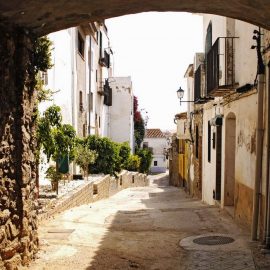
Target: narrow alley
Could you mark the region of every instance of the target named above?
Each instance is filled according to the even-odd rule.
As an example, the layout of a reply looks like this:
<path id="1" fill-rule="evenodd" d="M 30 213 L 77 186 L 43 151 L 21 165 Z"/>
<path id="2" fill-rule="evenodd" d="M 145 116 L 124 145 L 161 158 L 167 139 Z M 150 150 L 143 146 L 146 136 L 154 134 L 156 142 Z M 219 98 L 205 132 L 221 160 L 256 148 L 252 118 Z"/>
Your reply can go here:
<path id="1" fill-rule="evenodd" d="M 220 270 L 225 269 L 249 270 L 256 269 L 253 262 L 252 253 L 249 247 L 249 237 L 248 232 L 236 226 L 232 219 L 218 208 L 202 204 L 199 200 L 189 198 L 187 194 L 178 188 L 168 186 L 168 174 L 150 176 L 150 187 L 125 189 L 108 199 L 69 210 L 57 216 L 53 219 L 44 222 L 39 228 L 41 249 L 38 254 L 38 258 L 28 269 L 32 270 L 51 269 L 86 269 L 91 270 L 98 269 L 102 270 L 117 269 L 145 269 L 149 270 L 182 269 L 202 270 L 216 269 Z M 225 245 L 223 241 L 227 241 Z"/>

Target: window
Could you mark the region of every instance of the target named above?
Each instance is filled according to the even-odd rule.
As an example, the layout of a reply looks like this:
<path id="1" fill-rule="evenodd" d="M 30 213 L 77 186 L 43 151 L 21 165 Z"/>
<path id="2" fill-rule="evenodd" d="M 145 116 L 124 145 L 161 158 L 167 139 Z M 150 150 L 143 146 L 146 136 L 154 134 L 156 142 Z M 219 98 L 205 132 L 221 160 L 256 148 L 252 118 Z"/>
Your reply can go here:
<path id="1" fill-rule="evenodd" d="M 143 148 L 148 148 L 149 145 L 148 142 L 143 142 Z"/>
<path id="2" fill-rule="evenodd" d="M 158 162 L 156 161 L 154 161 L 154 166 L 157 166 L 158 164 Z"/>
<path id="3" fill-rule="evenodd" d="M 78 32 L 78 51 L 83 58 L 84 58 L 84 40 L 79 31 Z"/>
<path id="4" fill-rule="evenodd" d="M 208 162 L 211 162 L 211 128 L 210 121 L 208 121 Z"/>
<path id="5" fill-rule="evenodd" d="M 89 96 L 89 110 L 92 111 L 93 111 L 93 92 L 91 92 Z"/>
<path id="6" fill-rule="evenodd" d="M 99 129 L 101 126 L 101 119 L 99 115 Z"/>
<path id="7" fill-rule="evenodd" d="M 96 69 L 96 83 L 98 81 L 97 76 L 98 78 L 98 73 Z"/>
<path id="8" fill-rule="evenodd" d="M 83 110 L 83 94 L 81 90 L 79 93 L 79 108 L 82 113 Z"/>
<path id="9" fill-rule="evenodd" d="M 101 55 L 103 55 L 103 51 L 102 38 L 102 32 L 100 32 L 99 45 L 100 54 L 100 58 L 104 57 Z"/>

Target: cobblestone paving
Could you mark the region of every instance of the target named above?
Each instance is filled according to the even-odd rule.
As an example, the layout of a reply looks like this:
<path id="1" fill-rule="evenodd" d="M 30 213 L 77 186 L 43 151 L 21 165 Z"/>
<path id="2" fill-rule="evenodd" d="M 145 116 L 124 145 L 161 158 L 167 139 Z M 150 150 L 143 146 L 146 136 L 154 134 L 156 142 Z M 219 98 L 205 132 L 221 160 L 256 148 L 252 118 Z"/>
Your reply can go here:
<path id="1" fill-rule="evenodd" d="M 149 270 L 270 270 L 269 255 L 262 254 L 257 242 L 251 243 L 249 232 L 237 226 L 231 217 L 217 207 L 213 207 L 203 204 L 198 200 L 191 198 L 180 189 L 168 186 L 168 176 L 164 174 L 159 176 L 153 176 L 150 180 L 150 187 L 135 188 L 124 190 L 109 198 L 98 202 L 68 210 L 40 226 L 39 231 L 41 242 L 41 250 L 38 255 L 38 259 L 26 270 L 60 270 L 79 269 L 92 270 L 130 270 L 134 269 Z M 202 245 L 192 241 L 195 239 L 207 235 L 226 235 L 233 238 L 234 242 L 222 245 Z M 56 230 L 73 230 L 71 234 L 55 233 L 49 233 Z"/>
<path id="2" fill-rule="evenodd" d="M 244 251 L 234 251 L 230 252 L 226 251 L 194 251 L 189 254 L 188 258 L 187 263 L 183 269 L 184 270 L 256 270 L 251 253 L 252 252 Z"/>

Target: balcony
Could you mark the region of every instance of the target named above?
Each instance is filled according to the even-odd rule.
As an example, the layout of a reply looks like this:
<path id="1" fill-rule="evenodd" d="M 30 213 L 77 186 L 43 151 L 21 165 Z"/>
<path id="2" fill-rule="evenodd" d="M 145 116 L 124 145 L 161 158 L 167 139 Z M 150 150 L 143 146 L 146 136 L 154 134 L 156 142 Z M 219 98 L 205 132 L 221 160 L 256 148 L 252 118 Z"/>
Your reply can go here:
<path id="1" fill-rule="evenodd" d="M 204 64 L 200 64 L 194 74 L 194 103 L 197 104 L 203 104 L 214 98 L 208 96 L 206 92 L 205 94 L 205 66 Z"/>
<path id="2" fill-rule="evenodd" d="M 110 54 L 105 51 L 107 50 L 104 50 L 103 53 L 104 54 L 100 57 L 99 62 L 99 63 L 101 66 L 109 68 L 110 66 Z"/>
<path id="3" fill-rule="evenodd" d="M 208 53 L 206 57 L 206 92 L 207 96 L 222 96 L 230 91 L 233 91 L 235 88 L 235 73 L 234 44 L 236 37 L 223 37 L 217 39 Z"/>
<path id="4" fill-rule="evenodd" d="M 107 78 L 105 81 L 105 83 L 103 88 L 104 100 L 104 105 L 111 106 L 112 106 L 112 89 L 109 85 L 109 82 Z"/>
<path id="5" fill-rule="evenodd" d="M 195 81 L 194 82 L 194 98 L 195 104 L 196 104 L 200 103 L 201 98 L 204 96 L 203 93 L 204 89 L 203 84 L 203 78 L 204 66 L 202 63 L 197 69 L 195 72 L 194 77 Z"/>

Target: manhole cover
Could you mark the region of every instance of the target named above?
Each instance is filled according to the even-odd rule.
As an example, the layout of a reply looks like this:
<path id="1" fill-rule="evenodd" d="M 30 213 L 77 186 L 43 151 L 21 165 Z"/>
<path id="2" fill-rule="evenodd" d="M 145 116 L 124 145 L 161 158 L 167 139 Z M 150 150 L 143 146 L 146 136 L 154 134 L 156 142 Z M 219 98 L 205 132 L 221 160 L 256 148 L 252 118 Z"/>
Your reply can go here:
<path id="1" fill-rule="evenodd" d="M 217 245 L 223 245 L 231 243 L 235 241 L 233 238 L 226 236 L 203 236 L 205 237 L 201 237 L 193 239 L 193 241 L 195 244 L 204 245 L 212 246 Z"/>

